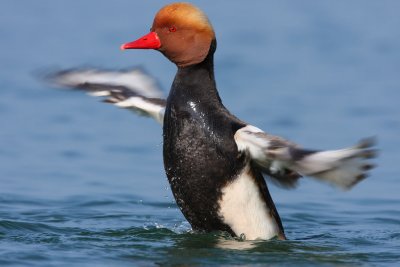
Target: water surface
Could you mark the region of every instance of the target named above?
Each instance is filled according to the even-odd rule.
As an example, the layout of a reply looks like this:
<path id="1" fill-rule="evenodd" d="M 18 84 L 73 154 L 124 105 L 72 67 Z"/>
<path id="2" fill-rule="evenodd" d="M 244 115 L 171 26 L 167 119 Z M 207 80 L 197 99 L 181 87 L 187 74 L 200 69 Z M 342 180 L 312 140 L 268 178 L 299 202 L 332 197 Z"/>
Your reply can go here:
<path id="1" fill-rule="evenodd" d="M 288 191 L 269 186 L 283 221 L 289 241 L 244 241 L 232 239 L 223 233 L 200 234 L 192 232 L 173 201 L 163 169 L 160 126 L 155 122 L 98 102 L 84 95 L 55 89 L 40 82 L 36 77 L 48 69 L 93 66 L 112 69 L 140 65 L 156 76 L 167 93 L 176 68 L 155 51 L 119 51 L 120 44 L 134 39 L 148 31 L 155 13 L 166 1 L 14 1 L 0 2 L 0 266 L 110 266 L 194 265 L 217 266 L 247 265 L 252 266 L 277 265 L 315 266 L 394 265 L 400 261 L 399 137 L 400 131 L 400 66 L 399 1 L 243 1 L 217 2 L 193 1 L 208 13 L 218 37 L 216 68 L 218 86 L 225 105 L 239 117 L 269 132 L 284 136 L 308 147 L 323 148 L 337 148 L 352 144 L 362 137 L 376 135 L 379 141 L 380 156 L 377 161 L 378 167 L 369 178 L 349 192 L 342 192 L 304 178 L 298 190 Z"/>

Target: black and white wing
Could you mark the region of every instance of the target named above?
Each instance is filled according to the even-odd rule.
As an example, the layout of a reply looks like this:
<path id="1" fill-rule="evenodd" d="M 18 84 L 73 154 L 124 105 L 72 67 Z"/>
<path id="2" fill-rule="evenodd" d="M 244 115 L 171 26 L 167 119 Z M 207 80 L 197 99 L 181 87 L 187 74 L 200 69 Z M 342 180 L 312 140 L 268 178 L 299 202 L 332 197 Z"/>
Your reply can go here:
<path id="1" fill-rule="evenodd" d="M 103 101 L 107 103 L 111 103 L 119 107 L 132 110 L 141 115 L 152 117 L 162 124 L 163 122 L 166 100 L 162 97 L 162 93 L 155 79 L 147 74 L 141 68 L 135 68 L 127 70 L 117 71 L 110 71 L 85 68 L 87 69 L 73 69 L 65 70 L 53 73 L 47 76 L 47 80 L 58 86 L 85 91 L 90 95 L 98 97 L 104 97 Z"/>
<path id="2" fill-rule="evenodd" d="M 265 172 L 270 175 L 281 185 L 288 188 L 295 187 L 299 177 L 303 176 L 309 176 L 341 188 L 345 190 L 349 189 L 362 180 L 367 177 L 367 172 L 375 166 L 369 161 L 376 156 L 377 150 L 372 148 L 375 141 L 371 138 L 363 140 L 354 146 L 337 150 L 312 150 L 304 149 L 295 144 L 277 136 L 270 135 L 251 125 L 247 125 L 236 132 L 234 137 L 239 150 L 248 153 L 252 161 Z"/>

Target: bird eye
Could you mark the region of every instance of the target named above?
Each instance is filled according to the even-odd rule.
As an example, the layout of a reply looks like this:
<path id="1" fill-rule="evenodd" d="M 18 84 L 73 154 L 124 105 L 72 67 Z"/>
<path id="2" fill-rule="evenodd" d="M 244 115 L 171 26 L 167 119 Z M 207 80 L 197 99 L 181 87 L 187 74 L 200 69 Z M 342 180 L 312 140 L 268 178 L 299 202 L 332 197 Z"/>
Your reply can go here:
<path id="1" fill-rule="evenodd" d="M 169 32 L 176 32 L 176 30 L 177 30 L 175 26 L 171 26 L 170 28 L 169 26 Z"/>

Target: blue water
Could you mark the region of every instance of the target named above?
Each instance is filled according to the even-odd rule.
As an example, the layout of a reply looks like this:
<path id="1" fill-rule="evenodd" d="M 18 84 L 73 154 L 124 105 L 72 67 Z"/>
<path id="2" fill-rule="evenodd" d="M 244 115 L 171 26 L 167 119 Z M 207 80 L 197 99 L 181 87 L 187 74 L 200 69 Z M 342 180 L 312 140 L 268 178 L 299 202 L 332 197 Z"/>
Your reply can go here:
<path id="1" fill-rule="evenodd" d="M 79 66 L 92 66 L 112 69 L 140 65 L 158 78 L 167 93 L 176 68 L 155 51 L 119 51 L 120 44 L 133 40 L 148 31 L 155 13 L 166 1 L 12 1 L 2 0 L 0 7 L 0 266 L 130 266 L 179 265 L 230 266 L 235 265 L 260 266 L 269 265 L 322 266 L 397 265 L 400 261 L 400 152 L 400 30 L 400 1 L 193 1 L 208 13 L 217 33 L 216 75 L 220 93 L 226 106 L 239 117 L 271 133 L 278 134 L 311 148 L 338 148 L 349 145 L 366 136 L 378 136 L 380 155 L 371 176 L 349 192 L 342 192 L 305 178 L 297 190 L 288 191 L 269 186 L 283 221 L 289 241 L 236 241 L 223 233 L 201 234 L 193 233 L 174 203 L 163 169 L 161 151 L 161 127 L 155 122 L 98 102 L 82 94 L 56 90 L 38 80 L 37 76 L 51 69 Z"/>

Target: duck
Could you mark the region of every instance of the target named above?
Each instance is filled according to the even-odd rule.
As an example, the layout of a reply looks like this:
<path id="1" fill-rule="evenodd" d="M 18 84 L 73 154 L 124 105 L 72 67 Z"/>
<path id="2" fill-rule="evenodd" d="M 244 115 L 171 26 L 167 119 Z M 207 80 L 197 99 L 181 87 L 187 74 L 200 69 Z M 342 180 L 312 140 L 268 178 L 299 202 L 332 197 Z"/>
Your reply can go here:
<path id="1" fill-rule="evenodd" d="M 195 232 L 225 231 L 232 236 L 253 240 L 286 239 L 283 224 L 269 191 L 265 177 L 268 177 L 278 185 L 288 189 L 296 187 L 301 177 L 310 177 L 345 190 L 350 189 L 368 176 L 369 171 L 375 166 L 370 160 L 376 156 L 375 138 L 365 138 L 352 146 L 335 150 L 306 149 L 295 143 L 276 135 L 271 134 L 236 117 L 223 104 L 217 89 L 214 72 L 214 56 L 217 46 L 215 32 L 206 14 L 192 3 L 178 2 L 163 6 L 156 14 L 149 33 L 140 38 L 122 45 L 121 50 L 140 49 L 152 49 L 160 52 L 178 68 L 167 98 L 163 98 L 156 80 L 140 68 L 116 71 L 82 68 L 68 69 L 50 74 L 51 81 L 60 86 L 85 91 L 93 96 L 103 97 L 103 101 L 154 119 L 162 125 L 163 135 L 163 155 L 165 172 L 178 207 Z"/>

